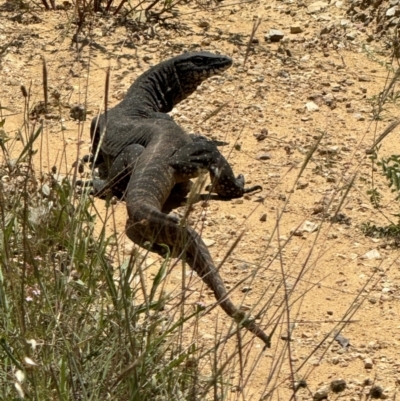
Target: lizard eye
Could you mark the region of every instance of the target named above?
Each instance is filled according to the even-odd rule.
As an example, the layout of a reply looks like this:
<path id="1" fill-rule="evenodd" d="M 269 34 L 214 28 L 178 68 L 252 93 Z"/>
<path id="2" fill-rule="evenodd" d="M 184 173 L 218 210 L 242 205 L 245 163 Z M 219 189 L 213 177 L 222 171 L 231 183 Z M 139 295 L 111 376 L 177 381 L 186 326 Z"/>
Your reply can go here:
<path id="1" fill-rule="evenodd" d="M 193 57 L 191 61 L 197 66 L 200 66 L 204 64 L 204 61 L 202 57 L 198 56 L 194 57 Z"/>

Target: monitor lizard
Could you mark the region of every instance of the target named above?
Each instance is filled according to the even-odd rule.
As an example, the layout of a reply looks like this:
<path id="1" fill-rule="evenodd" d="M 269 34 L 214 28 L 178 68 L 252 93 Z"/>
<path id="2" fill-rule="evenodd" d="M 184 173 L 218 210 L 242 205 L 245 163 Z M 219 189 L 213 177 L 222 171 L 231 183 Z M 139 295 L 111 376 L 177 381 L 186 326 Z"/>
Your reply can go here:
<path id="1" fill-rule="evenodd" d="M 258 185 L 245 189 L 243 175 L 235 177 L 229 164 L 219 151 L 214 143 L 202 137 L 188 135 L 167 113 L 178 103 L 194 92 L 199 84 L 209 77 L 225 70 L 232 65 L 232 60 L 225 56 L 204 52 L 183 54 L 156 65 L 138 77 L 129 89 L 125 98 L 116 106 L 93 120 L 91 126 L 91 132 L 94 154 L 98 154 L 96 165 L 101 166 L 100 178 L 92 182 L 98 195 L 107 187 L 115 190 L 120 181 L 120 189 L 124 191 L 128 214 L 126 233 L 131 240 L 141 246 L 152 244 L 152 250 L 157 250 L 157 244 L 167 244 L 177 256 L 184 257 L 190 266 L 213 291 L 219 304 L 227 314 L 262 340 L 266 346 L 270 346 L 270 337 L 265 334 L 254 321 L 232 303 L 222 279 L 204 242 L 195 230 L 174 216 L 163 213 L 162 208 L 175 185 L 187 183 L 191 178 L 197 177 L 202 170 L 209 170 L 214 191 L 221 197 L 230 198 L 240 197 L 244 194 L 262 188 Z"/>

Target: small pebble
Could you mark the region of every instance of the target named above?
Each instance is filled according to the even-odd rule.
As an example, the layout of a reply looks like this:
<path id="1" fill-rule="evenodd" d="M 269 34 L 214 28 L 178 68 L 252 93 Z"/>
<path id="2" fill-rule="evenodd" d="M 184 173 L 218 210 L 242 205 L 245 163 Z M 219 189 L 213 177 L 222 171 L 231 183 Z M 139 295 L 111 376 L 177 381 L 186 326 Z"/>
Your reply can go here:
<path id="1" fill-rule="evenodd" d="M 329 389 L 328 386 L 324 386 L 320 388 L 314 393 L 313 398 L 315 400 L 320 400 L 327 399 L 329 393 Z"/>
<path id="2" fill-rule="evenodd" d="M 346 39 L 350 41 L 351 41 L 355 40 L 357 36 L 357 32 L 353 32 L 355 31 L 352 32 L 348 32 L 346 35 Z"/>
<path id="3" fill-rule="evenodd" d="M 327 7 L 328 7 L 328 3 L 321 1 L 316 1 L 308 6 L 307 9 L 308 13 L 315 13 L 322 10 L 323 9 Z"/>
<path id="4" fill-rule="evenodd" d="M 296 189 L 304 189 L 308 187 L 309 183 L 304 181 L 299 181 L 297 184 Z"/>
<path id="5" fill-rule="evenodd" d="M 269 40 L 272 42 L 278 42 L 283 39 L 284 35 L 282 31 L 275 29 L 271 29 L 267 35 L 265 35 L 265 40 Z"/>
<path id="6" fill-rule="evenodd" d="M 198 26 L 204 28 L 209 28 L 210 24 L 208 21 L 204 20 L 200 20 L 198 23 Z"/>
<path id="7" fill-rule="evenodd" d="M 312 102 L 307 102 L 305 106 L 308 111 L 313 112 L 317 111 L 319 110 L 319 106 L 315 103 L 311 101 Z"/>
<path id="8" fill-rule="evenodd" d="M 330 385 L 331 390 L 335 393 L 337 393 L 341 392 L 345 390 L 347 385 L 345 380 L 341 379 L 335 379 L 337 380 L 333 380 Z"/>
<path id="9" fill-rule="evenodd" d="M 290 28 L 290 32 L 291 34 L 295 34 L 302 33 L 303 32 L 302 28 L 298 25 L 292 25 Z"/>
<path id="10" fill-rule="evenodd" d="M 268 130 L 266 129 L 262 129 L 260 133 L 254 134 L 255 137 L 257 141 L 261 141 L 267 138 L 268 132 Z"/>
<path id="11" fill-rule="evenodd" d="M 319 224 L 309 221 L 305 221 L 300 228 L 301 233 L 302 232 L 305 232 L 312 233 L 318 230 L 319 226 Z"/>
<path id="12" fill-rule="evenodd" d="M 82 121 L 86 120 L 86 109 L 83 105 L 79 104 L 75 105 L 70 108 L 70 117 L 75 120 Z"/>
<path id="13" fill-rule="evenodd" d="M 373 362 L 371 358 L 368 358 L 364 359 L 364 368 L 367 369 L 372 369 L 373 367 Z"/>
<path id="14" fill-rule="evenodd" d="M 301 380 L 294 382 L 293 388 L 296 390 L 300 389 L 301 388 L 307 388 L 307 384 L 306 380 L 302 379 Z"/>
<path id="15" fill-rule="evenodd" d="M 242 270 L 247 270 L 249 267 L 250 266 L 246 263 L 241 263 L 237 265 L 236 268 Z"/>
<path id="16" fill-rule="evenodd" d="M 393 6 L 395 7 L 392 7 L 388 9 L 387 8 L 386 15 L 387 17 L 391 17 L 395 16 L 397 10 L 397 6 Z"/>
<path id="17" fill-rule="evenodd" d="M 373 385 L 370 390 L 370 392 L 371 398 L 379 399 L 383 395 L 383 391 L 384 392 L 382 387 L 375 385 Z"/>
<path id="18" fill-rule="evenodd" d="M 378 250 L 376 249 L 372 249 L 360 257 L 361 259 L 368 260 L 381 259 L 381 256 Z"/>
<path id="19" fill-rule="evenodd" d="M 258 161 L 259 160 L 269 160 L 271 159 L 271 155 L 268 153 L 264 153 L 262 154 L 261 154 L 256 157 Z"/>
<path id="20" fill-rule="evenodd" d="M 215 244 L 215 241 L 210 239 L 203 239 L 204 243 L 207 247 L 210 247 Z"/>
<path id="21" fill-rule="evenodd" d="M 369 82 L 370 80 L 370 78 L 366 76 L 361 75 L 359 76 L 358 77 L 358 81 L 361 82 Z"/>

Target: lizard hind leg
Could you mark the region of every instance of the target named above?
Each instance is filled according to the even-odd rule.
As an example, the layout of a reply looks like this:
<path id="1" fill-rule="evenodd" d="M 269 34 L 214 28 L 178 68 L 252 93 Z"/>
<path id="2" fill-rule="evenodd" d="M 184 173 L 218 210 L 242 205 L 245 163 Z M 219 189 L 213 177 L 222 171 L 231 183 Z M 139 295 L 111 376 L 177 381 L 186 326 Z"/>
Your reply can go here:
<path id="1" fill-rule="evenodd" d="M 91 181 L 83 182 L 79 182 L 79 185 L 84 186 L 92 186 L 94 196 L 102 198 L 109 190 L 115 196 L 122 199 L 127 188 L 130 177 L 138 160 L 144 149 L 144 147 L 138 144 L 131 144 L 124 149 L 114 160 L 108 170 L 108 174 L 106 178 L 102 178 L 94 177 Z"/>
<path id="2" fill-rule="evenodd" d="M 125 148 L 114 160 L 109 169 L 108 177 L 105 181 L 105 185 L 101 188 L 95 188 L 97 193 L 104 193 L 105 190 L 111 189 L 112 194 L 122 199 L 127 188 L 131 175 L 138 160 L 144 149 L 144 147 L 138 144 L 131 144 Z"/>

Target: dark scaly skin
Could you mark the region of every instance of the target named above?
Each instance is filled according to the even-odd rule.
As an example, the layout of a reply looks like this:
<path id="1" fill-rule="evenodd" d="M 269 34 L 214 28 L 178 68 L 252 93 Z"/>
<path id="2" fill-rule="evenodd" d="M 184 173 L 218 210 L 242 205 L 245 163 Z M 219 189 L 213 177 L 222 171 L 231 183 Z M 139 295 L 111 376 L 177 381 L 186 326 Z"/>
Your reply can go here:
<path id="1" fill-rule="evenodd" d="M 205 169 L 211 172 L 215 191 L 221 196 L 230 198 L 237 197 L 260 187 L 245 189 L 243 176 L 235 178 L 232 169 L 211 141 L 203 141 L 188 135 L 166 114 L 178 103 L 192 93 L 203 80 L 231 66 L 232 62 L 228 57 L 201 52 L 185 54 L 166 61 L 157 65 L 140 76 L 131 87 L 123 101 L 107 113 L 107 123 L 104 115 L 92 121 L 91 132 L 95 151 L 100 146 L 98 164 L 103 162 L 103 174 L 100 178 L 101 185 L 110 182 L 114 186 L 114 180 L 126 169 L 130 176 L 125 198 L 128 210 L 127 235 L 134 242 L 144 247 L 148 241 L 156 249 L 158 244 L 166 244 L 182 257 L 184 253 L 189 264 L 214 293 L 217 300 L 226 313 L 261 339 L 269 347 L 270 339 L 261 329 L 233 304 L 208 250 L 201 238 L 190 226 L 182 227 L 177 219 L 162 212 L 162 207 L 176 184 L 185 184 Z M 99 138 L 105 132 L 103 140 Z M 136 145 L 144 147 L 138 149 Z"/>
<path id="2" fill-rule="evenodd" d="M 232 64 L 232 60 L 226 56 L 213 54 L 208 52 L 198 52 L 196 53 L 186 53 L 158 64 L 139 76 L 129 89 L 125 98 L 117 105 L 108 111 L 107 117 L 103 114 L 93 119 L 91 125 L 91 135 L 93 143 L 93 153 L 98 155 L 95 165 L 99 167 L 100 175 L 98 180 L 94 182 L 95 192 L 100 195 L 104 189 L 113 188 L 119 195 L 125 190 L 128 180 L 121 177 L 129 176 L 138 156 L 136 150 L 128 154 L 129 146 L 136 144 L 145 147 L 158 135 L 165 135 L 161 132 L 143 132 L 137 129 L 137 125 L 144 119 L 158 119 L 167 124 L 173 120 L 167 113 L 177 104 L 195 91 L 197 87 L 206 79 L 229 68 Z M 184 160 L 174 160 L 175 166 L 179 168 L 188 168 L 188 164 L 194 162 L 192 169 L 196 170 L 200 166 L 210 171 L 211 179 L 219 189 L 215 191 L 222 197 L 241 197 L 244 193 L 254 191 L 261 188 L 260 186 L 244 189 L 244 176 L 235 177 L 228 163 L 216 148 L 210 150 L 208 146 L 211 142 L 200 136 L 190 136 L 190 141 L 199 149 L 203 143 L 205 148 L 203 153 L 204 157 L 196 157 L 196 162 L 190 159 L 190 149 L 181 149 L 181 155 L 186 156 Z M 121 185 L 115 187 L 121 178 Z M 215 158 L 210 160 L 210 153 Z M 126 173 L 122 172 L 129 165 Z M 183 166 L 179 167 L 180 161 Z M 115 171 L 119 172 L 116 176 Z"/>
<path id="3" fill-rule="evenodd" d="M 245 193 L 252 192 L 256 190 L 263 189 L 258 185 L 248 188 L 244 188 L 244 178 L 241 174 L 236 178 L 231 167 L 227 161 L 218 150 L 216 144 L 204 137 L 197 135 L 189 135 L 193 142 L 187 144 L 182 147 L 169 159 L 169 163 L 175 170 L 186 174 L 187 178 L 197 177 L 202 170 L 209 170 L 212 183 L 209 187 L 211 191 L 217 193 L 220 197 L 232 199 L 236 197 L 240 197 Z M 97 196 L 101 197 L 106 191 L 111 190 L 114 195 L 120 198 L 123 198 L 132 172 L 140 155 L 142 154 L 144 147 L 137 144 L 131 144 L 115 159 L 109 171 L 107 179 L 94 179 L 91 183 Z M 151 118 L 146 120 L 150 122 Z"/>
<path id="4" fill-rule="evenodd" d="M 227 314 L 262 340 L 266 346 L 270 347 L 270 339 L 258 326 L 254 321 L 248 319 L 245 313 L 239 310 L 230 299 L 221 277 L 215 266 L 209 251 L 198 233 L 192 228 L 188 226 L 181 226 L 178 219 L 174 217 L 161 212 L 163 205 L 175 184 L 187 180 L 187 176 L 178 172 L 169 164 L 168 157 L 174 154 L 165 155 L 166 148 L 172 148 L 171 143 L 172 136 L 168 134 L 173 132 L 173 145 L 177 148 L 183 147 L 188 142 L 188 137 L 183 130 L 172 121 L 167 123 L 157 120 L 149 120 L 141 124 L 139 129 L 145 131 L 150 129 L 154 132 L 161 130 L 166 134 L 158 136 L 158 141 L 152 141 L 143 151 L 132 174 L 127 190 L 126 201 L 128 212 L 128 218 L 126 229 L 128 237 L 134 242 L 142 246 L 147 242 L 158 244 L 166 244 L 177 254 L 181 257 L 186 253 L 186 259 L 191 268 L 196 272 L 213 292 L 219 304 Z"/>
<path id="5" fill-rule="evenodd" d="M 167 121 L 173 120 L 167 113 L 171 111 L 176 104 L 190 96 L 203 81 L 212 76 L 229 68 L 232 64 L 232 60 L 228 57 L 207 52 L 198 52 L 194 53 L 186 53 L 155 65 L 136 79 L 129 89 L 124 99 L 107 113 L 107 124 L 104 113 L 91 121 L 91 136 L 95 153 L 100 144 L 100 158 L 97 163 L 105 162 L 110 166 L 115 158 L 129 145 L 134 143 L 145 146 L 154 133 L 138 133 L 135 128 L 136 122 L 142 119 L 159 119 Z M 101 144 L 100 137 L 104 131 L 106 132 Z"/>

